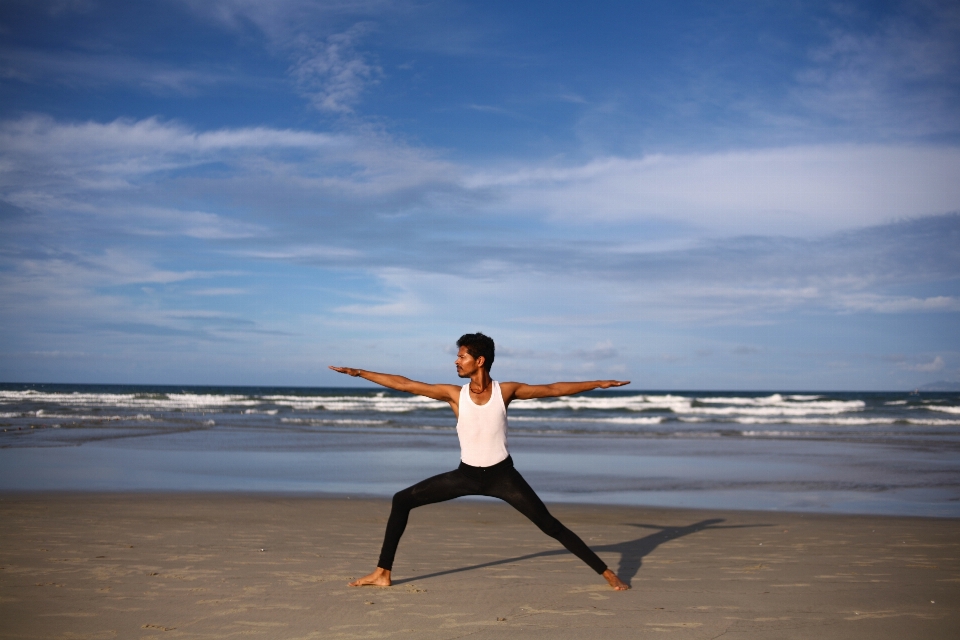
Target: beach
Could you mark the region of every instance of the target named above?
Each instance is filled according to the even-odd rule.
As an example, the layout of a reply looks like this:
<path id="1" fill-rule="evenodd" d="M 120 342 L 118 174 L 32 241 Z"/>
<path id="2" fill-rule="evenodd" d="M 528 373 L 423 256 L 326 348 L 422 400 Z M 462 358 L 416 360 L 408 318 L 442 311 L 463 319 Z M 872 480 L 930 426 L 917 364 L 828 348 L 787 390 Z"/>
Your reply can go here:
<path id="1" fill-rule="evenodd" d="M 511 406 L 510 451 L 524 476 L 562 522 L 580 535 L 634 589 L 614 593 L 599 576 L 510 508 L 490 499 L 459 500 L 415 510 L 399 550 L 391 589 L 346 587 L 375 567 L 393 492 L 456 466 L 459 452 L 453 416 L 444 405 L 404 394 L 365 389 L 222 388 L 65 385 L 0 385 L 0 638 L 456 638 L 467 637 L 634 638 L 639 636 L 689 638 L 953 638 L 960 627 L 960 402 L 958 394 L 705 392 L 597 392 L 559 401 L 529 401 Z"/>
<path id="2" fill-rule="evenodd" d="M 551 510 L 590 545 L 634 589 L 616 593 L 582 563 L 508 507 L 497 502 L 460 500 L 415 510 L 400 548 L 392 588 L 348 588 L 345 583 L 373 569 L 390 505 L 383 499 L 228 493 L 7 493 L 0 499 L 0 638 L 456 638 L 467 637 L 634 638 L 640 636 L 686 638 L 954 638 L 960 625 L 960 519 L 559 504 Z"/>

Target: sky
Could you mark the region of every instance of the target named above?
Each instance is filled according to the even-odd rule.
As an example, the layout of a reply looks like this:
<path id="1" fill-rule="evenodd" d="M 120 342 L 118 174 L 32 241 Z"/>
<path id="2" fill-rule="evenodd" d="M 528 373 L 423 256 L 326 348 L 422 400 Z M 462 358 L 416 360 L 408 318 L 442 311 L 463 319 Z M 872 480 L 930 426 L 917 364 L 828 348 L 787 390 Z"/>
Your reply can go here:
<path id="1" fill-rule="evenodd" d="M 553 2 L 341 0 L 0 0 L 0 382 L 338 386 L 357 382 L 326 369 L 332 364 L 392 372 L 432 382 L 455 382 L 454 343 L 462 333 L 484 331 L 497 341 L 494 378 L 541 382 L 563 379 L 630 379 L 637 390 L 897 390 L 960 377 L 960 4 L 948 1 L 633 1 Z"/>

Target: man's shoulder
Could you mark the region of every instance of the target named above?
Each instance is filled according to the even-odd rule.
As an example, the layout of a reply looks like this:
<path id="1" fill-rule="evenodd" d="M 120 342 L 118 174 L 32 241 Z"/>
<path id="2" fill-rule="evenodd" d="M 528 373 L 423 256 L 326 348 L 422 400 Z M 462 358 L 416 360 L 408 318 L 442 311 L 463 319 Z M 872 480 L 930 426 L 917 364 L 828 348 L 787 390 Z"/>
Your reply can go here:
<path id="1" fill-rule="evenodd" d="M 497 384 L 500 389 L 502 393 L 511 393 L 515 392 L 518 387 L 524 386 L 524 383 L 509 381 L 505 382 L 497 382 Z"/>

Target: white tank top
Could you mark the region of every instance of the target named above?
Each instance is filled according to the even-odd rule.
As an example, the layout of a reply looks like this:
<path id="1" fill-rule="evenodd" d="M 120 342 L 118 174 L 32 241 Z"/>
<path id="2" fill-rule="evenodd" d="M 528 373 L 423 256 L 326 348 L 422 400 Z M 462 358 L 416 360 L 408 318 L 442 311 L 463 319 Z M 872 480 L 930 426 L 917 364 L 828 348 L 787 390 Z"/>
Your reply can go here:
<path id="1" fill-rule="evenodd" d="M 507 426 L 506 409 L 498 382 L 493 381 L 491 397 L 485 405 L 476 405 L 470 396 L 469 383 L 463 386 L 460 393 L 457 431 L 461 448 L 461 461 L 470 466 L 487 467 L 498 463 L 507 458 Z"/>

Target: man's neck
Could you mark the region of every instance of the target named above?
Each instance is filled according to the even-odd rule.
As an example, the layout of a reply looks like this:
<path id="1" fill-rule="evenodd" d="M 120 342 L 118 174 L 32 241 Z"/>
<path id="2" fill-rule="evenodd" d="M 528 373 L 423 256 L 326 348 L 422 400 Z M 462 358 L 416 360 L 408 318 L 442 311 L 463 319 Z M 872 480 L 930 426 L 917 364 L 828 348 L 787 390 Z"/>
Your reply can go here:
<path id="1" fill-rule="evenodd" d="M 471 376 L 469 386 L 470 392 L 476 395 L 483 395 L 492 383 L 492 379 L 485 368 L 480 368 L 475 374 Z"/>

